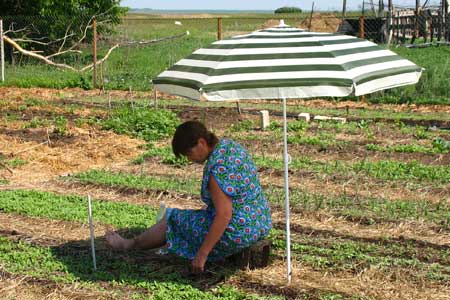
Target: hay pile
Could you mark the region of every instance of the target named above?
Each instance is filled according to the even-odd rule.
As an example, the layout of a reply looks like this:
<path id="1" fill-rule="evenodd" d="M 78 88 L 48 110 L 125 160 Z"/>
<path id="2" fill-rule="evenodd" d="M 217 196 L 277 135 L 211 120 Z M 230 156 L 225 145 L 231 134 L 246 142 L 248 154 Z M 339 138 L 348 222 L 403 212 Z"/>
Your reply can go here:
<path id="1" fill-rule="evenodd" d="M 143 152 L 139 147 L 145 142 L 111 132 L 97 130 L 92 128 L 84 129 L 71 127 L 69 136 L 56 139 L 50 138 L 50 144 L 45 129 L 40 129 L 15 131 L 13 135 L 0 133 L 0 152 L 4 160 L 20 159 L 27 163 L 13 169 L 13 175 L 5 169 L 0 169 L 0 176 L 5 179 L 11 184 L 17 184 L 37 182 L 48 180 L 58 176 L 83 171 L 94 168 L 101 168 L 116 164 L 122 164 L 128 162 Z"/>

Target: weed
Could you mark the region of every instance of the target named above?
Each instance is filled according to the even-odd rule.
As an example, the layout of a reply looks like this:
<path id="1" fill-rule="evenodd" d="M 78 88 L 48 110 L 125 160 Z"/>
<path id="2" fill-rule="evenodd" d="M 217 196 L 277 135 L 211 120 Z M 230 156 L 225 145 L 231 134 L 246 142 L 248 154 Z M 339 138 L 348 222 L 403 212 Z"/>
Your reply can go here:
<path id="1" fill-rule="evenodd" d="M 25 104 L 27 107 L 38 106 L 42 106 L 47 104 L 49 103 L 45 101 L 40 99 L 34 98 L 28 98 L 26 99 L 25 100 Z"/>
<path id="2" fill-rule="evenodd" d="M 50 122 L 48 120 L 39 118 L 38 117 L 34 117 L 33 119 L 23 125 L 24 130 L 25 129 L 30 128 L 36 128 L 45 127 L 49 126 Z"/>
<path id="3" fill-rule="evenodd" d="M 58 135 L 63 136 L 67 134 L 67 130 L 68 120 L 63 116 L 56 116 L 53 120 L 54 130 L 53 128 L 53 133 L 57 134 Z"/>
<path id="4" fill-rule="evenodd" d="M 425 127 L 421 126 L 417 126 L 413 135 L 416 139 L 428 139 L 430 136 L 430 134 Z"/>
<path id="5" fill-rule="evenodd" d="M 19 158 L 14 158 L 16 159 L 13 159 L 9 161 L 8 160 L 8 165 L 14 168 L 16 168 L 23 165 L 27 164 L 27 161 Z"/>
<path id="6" fill-rule="evenodd" d="M 246 119 L 246 120 L 239 121 L 238 123 L 235 123 L 231 125 L 230 130 L 232 132 L 241 132 L 245 131 L 247 132 L 253 130 L 254 126 L 253 121 L 251 120 Z"/>
<path id="7" fill-rule="evenodd" d="M 287 125 L 287 131 L 290 132 L 304 133 L 308 129 L 309 125 L 306 121 L 302 120 L 294 120 L 296 121 L 288 122 Z"/>
<path id="8" fill-rule="evenodd" d="M 434 149 L 438 150 L 441 153 L 449 153 L 450 149 L 450 141 L 447 141 L 442 138 L 438 137 L 434 139 L 432 143 Z"/>
<path id="9" fill-rule="evenodd" d="M 167 110 L 141 109 L 121 108 L 113 112 L 111 118 L 101 122 L 102 127 L 108 130 L 112 130 L 120 134 L 127 134 L 131 136 L 141 138 L 147 141 L 154 141 L 171 136 L 175 131 L 176 127 L 180 122 L 175 113 Z"/>

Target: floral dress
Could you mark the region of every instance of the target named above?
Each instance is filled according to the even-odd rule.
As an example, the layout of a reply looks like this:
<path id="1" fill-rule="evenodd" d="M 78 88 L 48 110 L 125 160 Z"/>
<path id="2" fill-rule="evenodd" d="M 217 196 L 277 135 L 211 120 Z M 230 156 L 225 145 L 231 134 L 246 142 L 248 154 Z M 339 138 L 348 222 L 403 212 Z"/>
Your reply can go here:
<path id="1" fill-rule="evenodd" d="M 169 252 L 189 259 L 193 259 L 204 240 L 214 219 L 215 211 L 208 186 L 210 175 L 214 176 L 221 190 L 232 199 L 232 218 L 220 240 L 214 247 L 208 256 L 208 260 L 219 260 L 225 257 L 238 252 L 259 240 L 267 236 L 272 226 L 270 209 L 262 191 L 256 168 L 246 149 L 232 140 L 221 139 L 210 155 L 204 167 L 201 191 L 201 199 L 207 206 L 206 210 L 193 210 L 169 209 L 167 213 L 167 229 L 166 233 L 167 247 Z"/>

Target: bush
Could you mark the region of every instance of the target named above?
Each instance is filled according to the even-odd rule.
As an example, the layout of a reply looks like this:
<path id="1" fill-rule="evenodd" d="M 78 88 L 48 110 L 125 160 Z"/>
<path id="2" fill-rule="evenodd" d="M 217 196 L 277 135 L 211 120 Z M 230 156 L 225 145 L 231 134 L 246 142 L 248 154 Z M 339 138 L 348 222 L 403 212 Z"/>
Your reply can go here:
<path id="1" fill-rule="evenodd" d="M 278 14 L 291 13 L 300 13 L 303 11 L 300 8 L 296 7 L 282 7 L 275 10 L 274 13 Z"/>

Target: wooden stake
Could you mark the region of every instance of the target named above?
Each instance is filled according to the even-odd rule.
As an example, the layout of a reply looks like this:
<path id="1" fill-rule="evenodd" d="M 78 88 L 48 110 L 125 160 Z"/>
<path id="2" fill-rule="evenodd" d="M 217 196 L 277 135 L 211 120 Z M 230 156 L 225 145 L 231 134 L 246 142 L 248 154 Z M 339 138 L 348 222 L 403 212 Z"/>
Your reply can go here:
<path id="1" fill-rule="evenodd" d="M 217 39 L 220 40 L 222 39 L 222 17 L 219 17 L 218 20 L 218 24 Z"/>
<path id="2" fill-rule="evenodd" d="M 1 63 L 0 61 L 1 67 L 1 81 L 4 82 L 5 80 L 5 65 L 4 54 L 4 50 L 3 31 L 3 21 L 4 20 L 0 19 L 0 57 Z"/>
<path id="3" fill-rule="evenodd" d="M 93 86 L 94 90 L 96 88 L 97 70 L 97 23 L 95 17 L 93 20 Z"/>

